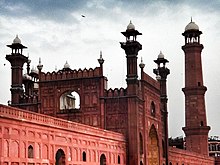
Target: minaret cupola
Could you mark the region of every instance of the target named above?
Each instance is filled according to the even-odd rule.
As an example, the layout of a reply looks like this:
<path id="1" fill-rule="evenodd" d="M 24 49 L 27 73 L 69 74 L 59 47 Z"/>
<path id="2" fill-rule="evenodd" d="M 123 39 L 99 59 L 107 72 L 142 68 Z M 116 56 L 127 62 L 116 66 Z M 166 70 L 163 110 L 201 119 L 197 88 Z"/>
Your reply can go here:
<path id="1" fill-rule="evenodd" d="M 199 30 L 199 26 L 196 23 L 192 21 L 192 19 L 191 17 L 191 21 L 185 28 L 184 34 L 183 32 L 182 34 L 185 38 L 185 44 L 193 44 L 195 43 L 200 44 L 200 35 L 203 33 Z"/>
<path id="2" fill-rule="evenodd" d="M 21 44 L 21 40 L 19 38 L 17 34 L 15 38 L 16 39 L 14 39 L 12 44 L 10 45 L 6 45 L 12 49 L 12 54 L 18 54 L 16 53 L 21 54 L 22 54 L 24 48 L 25 50 L 27 47 Z"/>

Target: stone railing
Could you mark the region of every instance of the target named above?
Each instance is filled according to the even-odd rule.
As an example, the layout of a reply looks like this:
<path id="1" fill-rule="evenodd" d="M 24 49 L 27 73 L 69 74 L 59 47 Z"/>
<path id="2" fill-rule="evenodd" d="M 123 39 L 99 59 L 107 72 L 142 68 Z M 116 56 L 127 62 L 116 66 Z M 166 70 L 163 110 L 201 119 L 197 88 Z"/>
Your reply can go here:
<path id="1" fill-rule="evenodd" d="M 23 110 L 16 108 L 3 105 L 0 104 L 0 121 L 2 117 L 3 118 L 6 118 L 14 120 L 19 120 L 25 122 L 54 127 L 61 129 L 79 133 L 84 134 L 86 134 L 99 137 L 104 137 L 108 139 L 111 139 L 125 142 L 125 138 L 122 134 L 110 131 L 104 130 L 99 128 L 81 124 L 79 123 L 74 122 L 61 119 L 41 114 Z"/>

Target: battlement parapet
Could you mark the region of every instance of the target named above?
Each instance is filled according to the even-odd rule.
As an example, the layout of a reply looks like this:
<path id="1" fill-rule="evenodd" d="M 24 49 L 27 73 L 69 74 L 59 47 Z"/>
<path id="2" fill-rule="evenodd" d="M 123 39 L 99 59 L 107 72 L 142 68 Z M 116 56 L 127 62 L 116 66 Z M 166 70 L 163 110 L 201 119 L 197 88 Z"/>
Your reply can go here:
<path id="1" fill-rule="evenodd" d="M 87 78 L 103 76 L 100 67 L 97 67 L 94 69 L 91 68 L 87 69 L 86 68 L 82 70 L 83 69 L 75 70 L 77 69 L 71 70 L 59 70 L 58 72 L 52 71 L 54 72 L 46 72 L 48 73 L 41 72 L 40 75 L 40 81 L 50 81 L 63 80 L 70 79 Z"/>
<path id="2" fill-rule="evenodd" d="M 127 94 L 127 90 L 123 88 L 117 89 L 119 88 L 111 89 L 111 88 L 108 90 L 106 90 L 106 97 L 117 97 L 126 96 Z"/>

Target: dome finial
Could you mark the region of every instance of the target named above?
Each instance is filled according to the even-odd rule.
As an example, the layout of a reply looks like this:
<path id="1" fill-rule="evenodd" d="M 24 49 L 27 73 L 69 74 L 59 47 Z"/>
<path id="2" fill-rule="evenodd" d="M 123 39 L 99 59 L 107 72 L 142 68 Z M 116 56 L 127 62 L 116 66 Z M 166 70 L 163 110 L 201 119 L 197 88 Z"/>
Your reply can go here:
<path id="1" fill-rule="evenodd" d="M 100 58 L 102 58 L 102 51 L 100 51 Z"/>
<path id="2" fill-rule="evenodd" d="M 130 22 L 128 26 L 127 25 L 127 30 L 135 30 L 135 26 L 133 24 L 131 20 L 130 21 Z"/>
<path id="3" fill-rule="evenodd" d="M 18 33 L 13 41 L 13 44 L 21 44 L 21 41 L 18 37 Z"/>
<path id="4" fill-rule="evenodd" d="M 164 54 L 162 52 L 161 50 L 158 56 L 159 60 L 160 59 L 164 58 Z"/>
<path id="5" fill-rule="evenodd" d="M 104 60 L 102 56 L 102 51 L 100 51 L 100 59 L 99 57 L 98 61 L 101 66 L 104 62 Z"/>
<path id="6" fill-rule="evenodd" d="M 143 62 L 143 58 L 141 56 L 141 64 L 140 62 L 139 66 L 142 70 L 145 66 L 145 64 Z"/>
<path id="7" fill-rule="evenodd" d="M 41 71 L 43 67 L 43 65 L 41 63 L 41 58 L 39 56 L 39 64 L 37 66 L 38 70 Z"/>

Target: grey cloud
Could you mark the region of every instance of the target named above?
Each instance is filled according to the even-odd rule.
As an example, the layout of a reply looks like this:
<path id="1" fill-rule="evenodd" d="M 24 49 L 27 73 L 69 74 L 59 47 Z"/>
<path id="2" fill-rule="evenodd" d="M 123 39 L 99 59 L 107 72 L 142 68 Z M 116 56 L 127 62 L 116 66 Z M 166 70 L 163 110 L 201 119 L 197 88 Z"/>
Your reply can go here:
<path id="1" fill-rule="evenodd" d="M 187 0 L 22 0 L 18 1 L 12 0 L 0 0 L 0 14 L 9 16 L 18 17 L 27 17 L 32 16 L 40 18 L 40 19 L 53 20 L 57 22 L 73 22 L 78 21 L 71 16 L 71 12 L 79 12 L 79 18 L 81 14 L 89 14 L 91 13 L 95 15 L 99 15 L 101 18 L 106 17 L 112 17 L 112 13 L 116 18 L 121 16 L 111 12 L 113 8 L 118 7 L 125 11 L 128 11 L 132 17 L 132 12 L 135 15 L 141 16 L 143 12 L 147 10 L 150 16 L 155 15 L 160 12 L 161 8 L 167 7 L 171 10 L 181 5 L 194 6 L 198 10 L 214 11 L 219 12 L 220 6 L 220 0 L 202 0 L 204 1 L 198 0 L 189 1 Z"/>
<path id="2" fill-rule="evenodd" d="M 85 6 L 87 1 L 83 0 L 22 0 L 18 1 L 10 0 L 0 1 L 0 12 L 1 14 L 6 16 L 21 17 L 31 16 L 38 17 L 42 19 L 46 19 L 64 22 L 69 21 L 71 11 L 75 11 L 79 10 Z"/>

